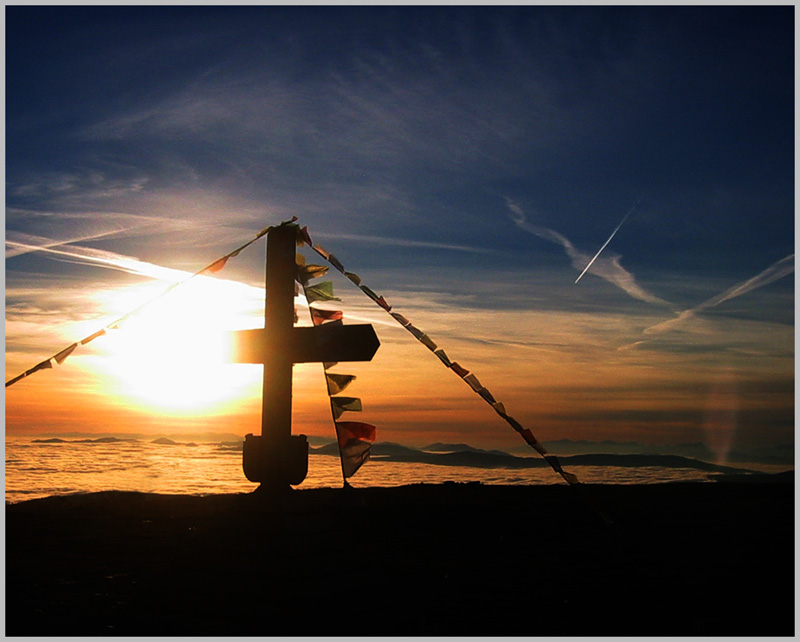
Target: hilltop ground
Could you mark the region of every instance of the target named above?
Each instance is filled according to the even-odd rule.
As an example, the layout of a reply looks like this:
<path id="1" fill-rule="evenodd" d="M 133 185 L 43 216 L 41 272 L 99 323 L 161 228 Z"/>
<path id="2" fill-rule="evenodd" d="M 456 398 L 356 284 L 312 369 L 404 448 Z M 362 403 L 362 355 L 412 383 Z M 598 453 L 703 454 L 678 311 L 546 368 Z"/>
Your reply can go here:
<path id="1" fill-rule="evenodd" d="M 391 488 L 294 490 L 279 502 L 266 503 L 255 494 L 200 497 L 111 492 L 30 501 L 6 506 L 6 634 L 60 636 L 119 635 L 386 636 L 622 636 L 792 636 L 794 632 L 794 484 L 786 483 L 720 483 L 585 487 L 615 524 L 609 527 L 575 489 L 565 486 L 509 487 L 468 484 L 419 485 Z"/>

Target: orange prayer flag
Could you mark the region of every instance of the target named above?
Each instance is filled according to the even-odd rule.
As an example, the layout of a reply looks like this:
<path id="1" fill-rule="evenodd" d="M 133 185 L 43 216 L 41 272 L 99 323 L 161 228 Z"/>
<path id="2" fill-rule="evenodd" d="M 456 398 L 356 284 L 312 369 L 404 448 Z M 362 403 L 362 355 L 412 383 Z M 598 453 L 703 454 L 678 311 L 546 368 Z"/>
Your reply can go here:
<path id="1" fill-rule="evenodd" d="M 81 340 L 79 344 L 84 345 L 90 342 L 96 338 L 105 334 L 106 334 L 106 330 L 102 329 L 98 331 Z"/>
<path id="2" fill-rule="evenodd" d="M 213 263 L 202 271 L 207 272 L 215 273 L 221 270 L 225 265 L 229 257 L 226 256 L 219 259 Z"/>
<path id="3" fill-rule="evenodd" d="M 60 352 L 53 357 L 60 366 L 63 362 L 77 347 L 78 343 L 73 343 L 72 345 L 65 349 Z"/>

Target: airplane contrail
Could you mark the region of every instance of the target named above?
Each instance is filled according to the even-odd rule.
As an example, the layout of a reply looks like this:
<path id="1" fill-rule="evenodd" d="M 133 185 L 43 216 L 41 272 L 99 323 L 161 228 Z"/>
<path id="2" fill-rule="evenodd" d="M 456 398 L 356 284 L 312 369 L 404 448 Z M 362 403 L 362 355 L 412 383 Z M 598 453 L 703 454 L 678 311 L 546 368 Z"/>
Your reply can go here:
<path id="1" fill-rule="evenodd" d="M 613 231 L 609 237 L 586 266 L 574 282 L 577 283 L 588 270 L 613 238 L 617 232 L 630 215 L 642 200 L 640 198 L 623 218 Z"/>

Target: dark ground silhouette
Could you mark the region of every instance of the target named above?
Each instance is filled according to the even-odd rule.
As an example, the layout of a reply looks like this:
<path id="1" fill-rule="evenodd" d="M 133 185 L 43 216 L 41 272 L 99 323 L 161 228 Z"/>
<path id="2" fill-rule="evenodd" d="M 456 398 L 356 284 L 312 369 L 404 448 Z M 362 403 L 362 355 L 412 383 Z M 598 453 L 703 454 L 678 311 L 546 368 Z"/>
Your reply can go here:
<path id="1" fill-rule="evenodd" d="M 640 486 L 587 486 L 615 522 L 612 529 L 582 503 L 581 496 L 568 486 L 487 486 L 476 484 L 417 485 L 392 488 L 294 490 L 277 506 L 265 507 L 256 495 L 178 496 L 112 492 L 37 500 L 6 506 L 6 634 L 12 636 L 164 635 L 339 636 L 623 636 L 792 636 L 794 632 L 794 483 L 683 483 Z"/>

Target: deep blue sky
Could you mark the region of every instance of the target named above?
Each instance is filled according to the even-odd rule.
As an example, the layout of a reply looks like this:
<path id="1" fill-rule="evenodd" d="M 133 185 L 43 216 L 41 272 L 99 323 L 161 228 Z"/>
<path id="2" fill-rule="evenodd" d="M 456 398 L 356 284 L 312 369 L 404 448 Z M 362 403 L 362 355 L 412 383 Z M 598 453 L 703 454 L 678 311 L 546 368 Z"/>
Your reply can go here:
<path id="1" fill-rule="evenodd" d="M 70 243 L 82 255 L 98 249 L 178 269 L 195 270 L 270 224 L 297 215 L 315 237 L 372 282 L 372 287 L 423 307 L 432 300 L 454 315 L 461 311 L 584 314 L 602 326 L 572 328 L 541 341 L 579 351 L 600 346 L 611 354 L 634 344 L 645 350 L 702 354 L 698 385 L 709 385 L 707 367 L 722 355 L 742 386 L 791 378 L 793 315 L 794 192 L 794 6 L 624 7 L 6 7 L 6 168 L 7 304 L 14 320 L 37 305 L 31 284 L 68 288 L 127 285 L 131 275 L 109 272 L 85 257 L 80 266 L 20 247 Z M 258 284 L 263 258 L 259 249 L 231 265 L 230 277 Z M 578 273 L 635 203 L 639 203 L 588 274 L 575 284 Z M 457 341 L 471 341 L 469 326 L 430 318 Z M 100 312 L 62 302 L 55 308 L 75 318 Z M 739 357 L 748 352 L 771 361 L 751 370 Z M 9 352 L 22 339 L 9 326 Z M 787 408 L 782 407 L 782 435 L 789 435 Z M 677 317 L 677 326 L 644 331 Z"/>

